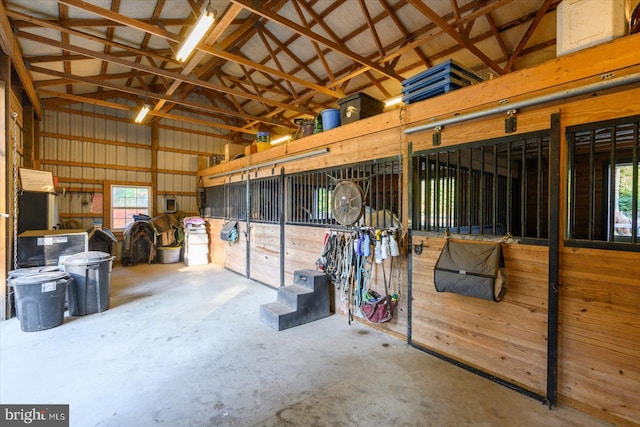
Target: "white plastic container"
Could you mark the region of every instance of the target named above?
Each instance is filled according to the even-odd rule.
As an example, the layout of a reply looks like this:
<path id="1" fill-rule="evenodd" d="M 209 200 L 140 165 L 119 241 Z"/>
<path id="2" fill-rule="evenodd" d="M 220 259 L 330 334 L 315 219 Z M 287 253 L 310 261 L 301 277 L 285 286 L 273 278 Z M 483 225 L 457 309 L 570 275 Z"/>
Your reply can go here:
<path id="1" fill-rule="evenodd" d="M 629 0 L 564 0 L 557 6 L 557 25 L 556 42 L 557 56 L 560 56 L 609 41 L 626 35 L 628 28 L 628 12 L 630 8 Z"/>

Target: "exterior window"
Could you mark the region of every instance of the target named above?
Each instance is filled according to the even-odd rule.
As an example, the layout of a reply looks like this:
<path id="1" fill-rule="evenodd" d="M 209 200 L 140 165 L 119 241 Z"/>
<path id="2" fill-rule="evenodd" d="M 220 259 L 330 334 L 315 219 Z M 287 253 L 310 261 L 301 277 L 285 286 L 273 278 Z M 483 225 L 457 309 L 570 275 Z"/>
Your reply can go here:
<path id="1" fill-rule="evenodd" d="M 567 133 L 569 160 L 568 201 L 570 210 L 567 227 L 567 238 L 575 244 L 612 249 L 627 249 L 638 250 L 640 227 L 638 196 L 640 189 L 639 179 L 640 171 L 640 152 L 639 135 L 640 116 L 595 123 L 568 128 Z"/>
<path id="2" fill-rule="evenodd" d="M 125 186 L 113 185 L 111 188 L 111 225 L 112 229 L 121 230 L 125 229 L 128 225 L 134 222 L 133 215 L 143 214 L 148 216 L 150 211 L 151 191 L 151 187 Z"/>

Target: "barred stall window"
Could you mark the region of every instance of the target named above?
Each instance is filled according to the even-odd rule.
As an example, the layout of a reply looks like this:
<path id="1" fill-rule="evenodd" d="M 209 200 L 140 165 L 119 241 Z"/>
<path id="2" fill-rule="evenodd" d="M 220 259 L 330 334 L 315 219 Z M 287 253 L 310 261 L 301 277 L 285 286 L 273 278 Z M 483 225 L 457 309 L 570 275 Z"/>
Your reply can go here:
<path id="1" fill-rule="evenodd" d="M 402 177 L 400 159 L 394 158 L 293 174 L 285 176 L 288 194 L 286 218 L 286 222 L 290 224 L 318 225 L 323 226 L 336 226 L 338 223 L 332 212 L 331 205 L 333 190 L 342 181 L 349 181 L 355 183 L 362 190 L 364 203 L 362 218 L 354 225 L 384 228 L 398 228 L 400 224 L 399 219 L 401 215 L 401 185 Z"/>
<path id="2" fill-rule="evenodd" d="M 454 147 L 445 147 L 414 155 L 412 177 L 413 198 L 412 203 L 412 228 L 419 231 L 442 232 L 448 229 L 451 233 L 501 236 L 510 233 L 516 236 L 537 239 L 547 238 L 549 133 L 545 132 L 498 139 Z"/>
<path id="3" fill-rule="evenodd" d="M 251 222 L 259 222 L 277 224 L 280 222 L 280 207 L 281 191 L 280 176 L 265 178 L 250 181 L 250 190 Z"/>
<path id="4" fill-rule="evenodd" d="M 596 247 L 639 250 L 640 221 L 638 195 L 640 191 L 639 179 L 640 171 L 639 135 L 640 115 L 611 121 L 595 123 L 567 128 L 567 136 L 569 155 L 569 191 L 568 239 L 576 243 Z"/>
<path id="5" fill-rule="evenodd" d="M 225 214 L 225 185 L 218 185 L 216 186 L 206 187 L 204 200 L 205 204 L 204 211 L 204 216 L 212 218 L 224 218 Z"/>
<path id="6" fill-rule="evenodd" d="M 240 182 L 230 183 L 224 185 L 225 191 L 226 208 L 225 217 L 227 219 L 233 219 L 243 221 L 247 220 L 247 186 L 246 182 L 242 181 Z"/>

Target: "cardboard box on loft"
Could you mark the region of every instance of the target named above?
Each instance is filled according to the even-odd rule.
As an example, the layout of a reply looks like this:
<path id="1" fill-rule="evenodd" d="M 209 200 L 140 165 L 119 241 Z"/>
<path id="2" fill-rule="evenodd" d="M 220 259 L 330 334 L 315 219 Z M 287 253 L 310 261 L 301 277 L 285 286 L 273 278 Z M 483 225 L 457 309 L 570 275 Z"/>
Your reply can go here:
<path id="1" fill-rule="evenodd" d="M 228 161 L 235 159 L 235 158 L 244 156 L 245 152 L 245 148 L 244 144 L 230 143 L 225 144 L 225 160 Z"/>

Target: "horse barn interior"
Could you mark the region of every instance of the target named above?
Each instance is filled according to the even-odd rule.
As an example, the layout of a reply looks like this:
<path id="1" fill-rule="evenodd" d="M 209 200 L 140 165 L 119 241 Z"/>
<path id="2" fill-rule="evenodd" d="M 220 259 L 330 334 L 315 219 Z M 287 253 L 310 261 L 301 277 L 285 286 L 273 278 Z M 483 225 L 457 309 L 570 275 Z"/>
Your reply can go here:
<path id="1" fill-rule="evenodd" d="M 68 405 L 70 425 L 541 425 L 640 425 L 640 8 L 638 0 L 1 0 L 0 5 L 0 119 L 4 128 L 0 150 L 0 280 L 0 405 Z M 69 252 L 103 254 L 96 269 Z M 182 51 L 206 17 L 210 20 L 188 53 Z M 44 267 L 51 270 L 19 279 L 16 271 Z M 43 327 L 43 317 L 60 319 Z M 74 278 L 79 265 L 87 275 Z"/>

